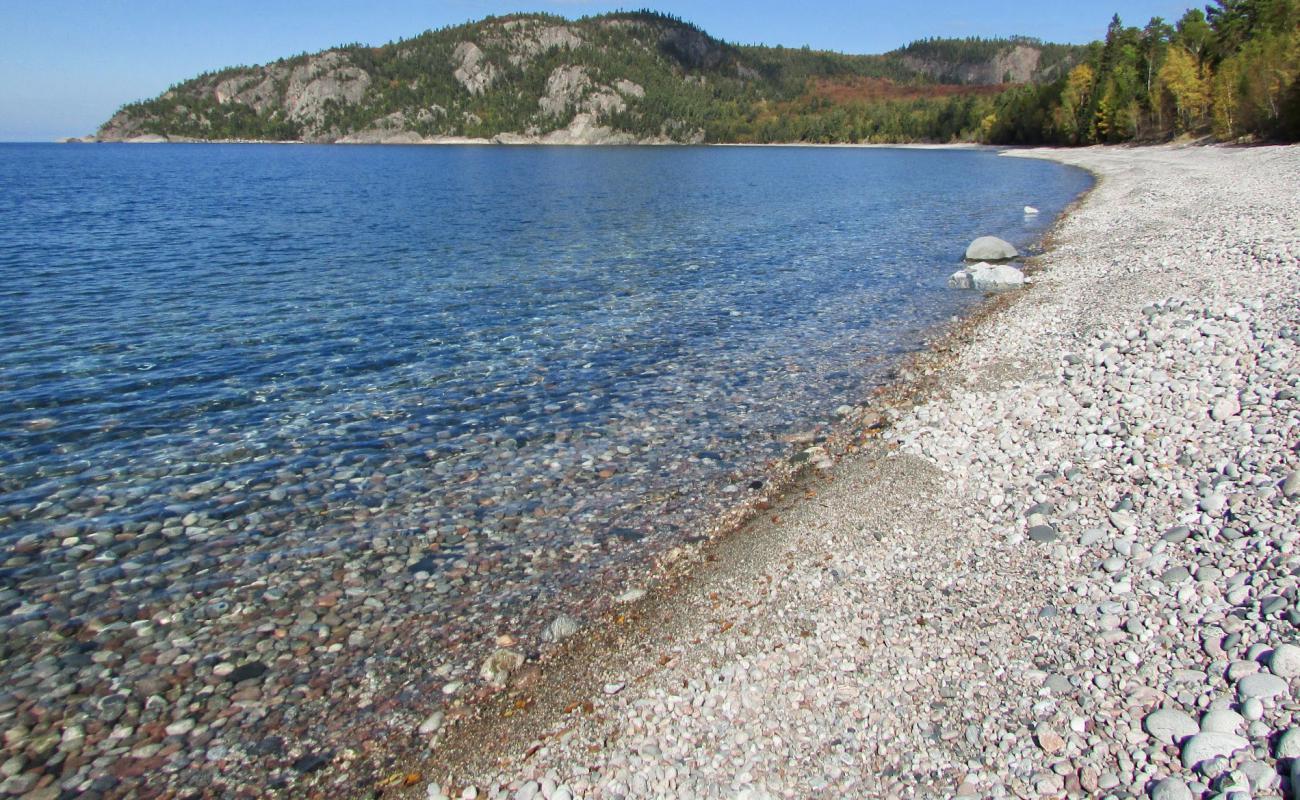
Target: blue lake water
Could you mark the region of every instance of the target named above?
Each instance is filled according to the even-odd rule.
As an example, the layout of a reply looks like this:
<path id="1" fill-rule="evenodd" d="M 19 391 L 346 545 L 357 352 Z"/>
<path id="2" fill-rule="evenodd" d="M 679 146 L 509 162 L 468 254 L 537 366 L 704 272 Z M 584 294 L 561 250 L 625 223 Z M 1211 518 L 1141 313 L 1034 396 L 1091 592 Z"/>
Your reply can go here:
<path id="1" fill-rule="evenodd" d="M 899 356 L 919 347 L 926 332 L 979 299 L 944 287 L 970 239 L 992 233 L 1029 248 L 1090 180 L 1078 170 L 986 152 L 778 148 L 395 148 L 287 146 L 0 146 L 0 625 L 11 676 L 58 643 L 36 642 L 32 621 L 127 621 L 165 612 L 178 630 L 202 625 L 209 650 L 237 652 L 249 616 L 299 607 L 335 587 L 343 598 L 331 636 L 422 616 L 440 644 L 486 631 L 532 637 L 557 609 L 580 610 L 586 587 L 691 534 L 793 452 L 780 435 L 824 424 L 839 404 L 862 402 Z M 398 647 L 363 637 L 356 649 L 381 658 Z M 444 679 L 471 669 L 449 655 L 436 674 Z M 330 654 L 346 675 L 352 646 Z M 151 663 L 127 662 L 122 674 L 149 673 Z"/>

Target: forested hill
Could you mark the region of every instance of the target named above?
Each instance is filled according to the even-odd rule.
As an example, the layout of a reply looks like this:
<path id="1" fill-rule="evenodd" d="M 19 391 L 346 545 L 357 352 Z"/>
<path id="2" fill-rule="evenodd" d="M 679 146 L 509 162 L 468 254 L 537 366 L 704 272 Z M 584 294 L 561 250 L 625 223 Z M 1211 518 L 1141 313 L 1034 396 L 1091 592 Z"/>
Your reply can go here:
<path id="1" fill-rule="evenodd" d="M 290 140 L 329 142 L 428 142 L 444 137 L 468 137 L 505 142 L 596 143 L 651 142 L 845 142 L 978 141 L 999 144 L 1083 144 L 1162 140 L 1179 135 L 1298 140 L 1300 131 L 1300 0 L 1215 0 L 1170 22 L 1158 17 L 1137 28 L 1113 17 L 1103 39 L 1084 46 L 1046 44 L 1033 39 L 928 39 L 882 55 L 848 55 L 814 50 L 728 44 L 681 20 L 647 11 L 603 15 L 574 21 L 547 15 L 511 15 L 433 31 L 378 48 L 351 45 L 260 66 L 224 69 L 181 83 L 157 98 L 126 106 L 98 131 L 103 141 L 144 138 Z"/>
<path id="2" fill-rule="evenodd" d="M 898 141 L 977 138 L 988 100 L 1008 84 L 1045 84 L 1061 77 L 1082 60 L 1086 50 L 1021 38 L 1001 40 L 927 40 L 884 55 L 848 55 L 814 50 L 728 44 L 681 20 L 644 10 L 573 20 L 541 14 L 511 15 L 433 31 L 380 47 L 350 45 L 284 59 L 264 66 L 227 68 L 180 83 L 155 99 L 128 105 L 99 129 L 102 141 L 162 135 L 174 139 L 228 139 L 378 142 L 413 142 L 455 137 L 568 143 L 746 141 Z"/>

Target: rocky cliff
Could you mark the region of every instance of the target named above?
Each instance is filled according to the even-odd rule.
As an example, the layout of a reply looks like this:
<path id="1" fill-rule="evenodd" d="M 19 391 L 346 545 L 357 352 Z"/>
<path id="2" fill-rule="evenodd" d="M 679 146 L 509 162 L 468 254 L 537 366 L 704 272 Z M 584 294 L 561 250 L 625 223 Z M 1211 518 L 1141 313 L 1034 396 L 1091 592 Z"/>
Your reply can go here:
<path id="1" fill-rule="evenodd" d="M 650 12 L 612 14 L 572 21 L 550 15 L 512 15 L 434 31 L 377 48 L 352 45 L 257 66 L 226 69 L 182 82 L 155 99 L 125 106 L 98 130 L 100 141 L 168 138 L 172 140 L 244 139 L 358 143 L 414 143 L 465 138 L 506 142 L 592 143 L 697 142 L 723 135 L 710 128 L 718 120 L 752 118 L 772 104 L 795 102 L 816 81 L 870 78 L 917 86 L 941 80 L 961 86 L 1042 79 L 1041 46 L 1027 40 L 1007 40 L 976 62 L 946 62 L 933 47 L 923 53 L 900 51 L 882 56 L 857 56 L 782 48 L 732 46 L 680 20 Z"/>

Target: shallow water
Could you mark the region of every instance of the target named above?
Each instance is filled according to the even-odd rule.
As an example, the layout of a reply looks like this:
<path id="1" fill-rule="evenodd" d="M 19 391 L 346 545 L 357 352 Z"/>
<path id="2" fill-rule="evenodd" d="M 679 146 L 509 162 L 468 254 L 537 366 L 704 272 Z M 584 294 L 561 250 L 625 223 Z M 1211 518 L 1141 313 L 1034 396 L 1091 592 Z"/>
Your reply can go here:
<path id="1" fill-rule="evenodd" d="M 60 643 L 35 643 L 33 623 L 106 624 L 165 618 L 221 657 L 265 651 L 240 642 L 251 618 L 304 607 L 335 590 L 343 599 L 327 633 L 298 613 L 299 634 L 350 643 L 339 652 L 392 653 L 365 633 L 380 620 L 412 626 L 442 643 L 498 632 L 536 633 L 560 604 L 576 609 L 593 582 L 681 539 L 759 484 L 771 462 L 792 455 L 780 435 L 824 423 L 841 403 L 858 403 L 931 328 L 978 299 L 944 287 L 970 239 L 992 233 L 1029 247 L 1089 181 L 1081 171 L 984 152 L 826 149 L 160 146 L 0 146 L 0 629 L 11 634 L 0 654 L 13 670 Z M 466 670 L 450 656 L 429 673 L 447 679 Z"/>

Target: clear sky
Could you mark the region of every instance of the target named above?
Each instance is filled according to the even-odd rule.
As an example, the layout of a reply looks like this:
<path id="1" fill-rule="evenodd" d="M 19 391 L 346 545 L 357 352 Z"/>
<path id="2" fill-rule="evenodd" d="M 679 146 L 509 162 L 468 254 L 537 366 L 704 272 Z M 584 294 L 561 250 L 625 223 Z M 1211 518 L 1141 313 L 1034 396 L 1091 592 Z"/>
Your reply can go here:
<path id="1" fill-rule="evenodd" d="M 240 0 L 0 0 L 0 140 L 37 141 L 91 133 L 122 104 L 151 97 L 200 72 L 237 64 L 252 64 L 350 42 L 375 45 L 443 26 L 515 11 L 543 11 L 575 17 L 624 8 L 648 7 L 681 17 L 730 42 L 802 46 L 856 53 L 881 53 L 925 36 L 994 36 L 1021 34 L 1057 42 L 1081 43 L 1102 37 L 1112 14 L 1119 13 L 1126 24 L 1141 26 L 1154 15 L 1176 20 L 1191 3 L 1183 0 L 825 0 L 632 0 L 625 4 L 579 0 Z"/>

